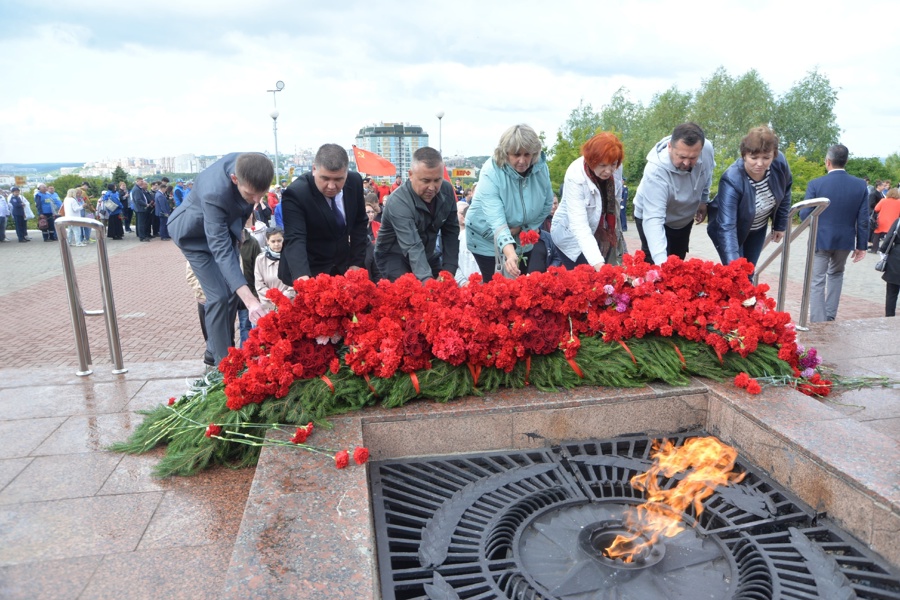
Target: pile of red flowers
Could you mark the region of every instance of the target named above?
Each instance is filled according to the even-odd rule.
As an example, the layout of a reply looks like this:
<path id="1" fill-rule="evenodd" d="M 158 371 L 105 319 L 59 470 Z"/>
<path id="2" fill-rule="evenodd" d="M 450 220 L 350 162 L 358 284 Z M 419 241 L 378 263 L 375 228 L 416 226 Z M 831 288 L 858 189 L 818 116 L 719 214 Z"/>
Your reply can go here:
<path id="1" fill-rule="evenodd" d="M 497 276 L 493 281 L 479 285 L 480 275 L 473 275 L 468 286 L 459 287 L 449 273 L 423 284 L 412 275 L 373 284 L 362 269 L 337 277 L 323 276 L 295 282 L 296 297 L 292 301 L 275 289 L 267 295 L 278 308 L 261 319 L 242 349 L 232 349 L 219 367 L 224 372 L 228 405 L 233 411 L 271 396 L 284 397 L 295 380 L 325 377 L 346 365 L 358 376 L 386 378 L 429 368 L 434 360 L 470 367 L 474 372 L 484 367 L 511 371 L 520 360 L 561 350 L 567 358 L 576 359 L 582 337 L 594 336 L 611 343 L 652 335 L 681 338 L 710 345 L 720 357 L 730 351 L 746 357 L 761 344 L 778 346 L 780 358 L 796 369 L 799 365 L 795 332 L 789 314 L 776 311 L 766 285 L 752 286 L 748 277 L 754 267 L 743 259 L 726 266 L 697 259 L 683 261 L 674 256 L 658 267 L 644 262 L 642 253 L 624 256 L 624 266 L 604 266 L 599 272 L 585 265 L 569 271 L 558 267 L 512 280 Z"/>

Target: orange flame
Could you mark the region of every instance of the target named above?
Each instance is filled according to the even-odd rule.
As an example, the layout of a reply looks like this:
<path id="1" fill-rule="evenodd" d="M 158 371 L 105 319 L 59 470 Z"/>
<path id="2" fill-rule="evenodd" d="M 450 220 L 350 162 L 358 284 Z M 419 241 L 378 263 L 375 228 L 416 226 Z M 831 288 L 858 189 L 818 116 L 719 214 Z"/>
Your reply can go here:
<path id="1" fill-rule="evenodd" d="M 738 452 L 714 437 L 688 439 L 680 448 L 668 441 L 654 442 L 651 458 L 655 461 L 646 473 L 634 476 L 631 480 L 632 487 L 645 492 L 647 500 L 627 515 L 626 524 L 631 533 L 627 536 L 619 535 L 604 552 L 607 557 L 630 563 L 646 548 L 657 542 L 660 536 L 672 537 L 684 529 L 681 515 L 689 506 L 693 506 L 695 515 L 699 516 L 703 511 L 703 501 L 711 495 L 718 486 L 742 481 L 746 473 L 732 473 Z M 662 475 L 669 478 L 689 470 L 672 489 L 660 489 L 658 475 Z M 637 543 L 643 537 L 646 541 Z"/>

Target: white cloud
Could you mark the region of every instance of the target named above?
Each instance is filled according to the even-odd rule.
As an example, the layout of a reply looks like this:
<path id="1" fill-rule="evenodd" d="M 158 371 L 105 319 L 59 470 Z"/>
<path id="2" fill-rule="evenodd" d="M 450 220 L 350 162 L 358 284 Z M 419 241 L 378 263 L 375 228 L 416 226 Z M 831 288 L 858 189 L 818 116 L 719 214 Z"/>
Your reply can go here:
<path id="1" fill-rule="evenodd" d="M 696 2 L 690 5 L 653 0 L 489 3 L 472 1 L 410 3 L 385 0 L 376 4 L 359 0 L 312 7 L 280 0 L 246 3 L 219 0 L 132 2 L 101 0 L 86 3 L 40 0 L 13 8 L 0 0 L 0 14 L 10 19 L 4 46 L 18 50 L 0 55 L 5 84 L 0 99 L 0 162 L 84 161 L 119 156 L 161 157 L 185 153 L 214 154 L 238 150 L 273 150 L 271 88 L 279 78 L 286 88 L 277 94 L 279 149 L 284 152 L 332 141 L 350 146 L 359 127 L 383 121 L 421 124 L 438 146 L 437 110 L 443 110 L 442 143 L 445 153 L 490 154 L 501 132 L 512 123 L 527 122 L 551 139 L 581 99 L 598 109 L 623 85 L 634 100 L 645 102 L 674 85 L 683 90 L 695 90 L 721 65 L 735 77 L 755 68 L 778 96 L 816 67 L 840 90 L 836 112 L 844 141 L 858 156 L 885 155 L 900 150 L 895 134 L 900 117 L 890 92 L 899 42 L 872 29 L 880 17 L 894 12 L 886 1 L 860 0 L 851 11 L 833 0 L 815 6 L 769 1 Z"/>

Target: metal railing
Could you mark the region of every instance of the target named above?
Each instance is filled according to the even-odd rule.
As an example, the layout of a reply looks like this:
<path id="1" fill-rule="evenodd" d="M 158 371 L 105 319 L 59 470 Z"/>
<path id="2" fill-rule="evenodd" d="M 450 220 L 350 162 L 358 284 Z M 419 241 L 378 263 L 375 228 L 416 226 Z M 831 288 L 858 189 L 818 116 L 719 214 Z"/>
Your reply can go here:
<path id="1" fill-rule="evenodd" d="M 78 376 L 87 376 L 93 372 L 89 367 L 92 361 L 86 325 L 86 316 L 104 316 L 105 320 L 111 358 L 114 366 L 112 373 L 119 374 L 127 372 L 124 366 L 112 289 L 104 225 L 100 221 L 81 217 L 59 217 L 54 223 L 59 243 L 70 311 L 79 363 Z M 101 292 L 104 307 L 99 310 L 84 310 L 75 273 L 75 268 L 71 249 L 66 241 L 67 227 L 82 227 L 92 229 L 96 233 Z"/>
<path id="2" fill-rule="evenodd" d="M 809 301 L 811 280 L 814 259 L 819 215 L 829 206 L 830 200 L 826 198 L 816 198 L 802 201 L 792 206 L 789 213 L 784 239 L 776 250 L 763 261 L 756 266 L 753 278 L 753 283 L 758 285 L 759 275 L 781 254 L 781 269 L 779 278 L 776 310 L 783 312 L 787 287 L 788 266 L 790 255 L 790 245 L 804 230 L 809 229 L 807 257 L 805 267 L 799 319 L 796 328 L 803 331 L 808 330 Z M 803 209 L 812 209 L 811 213 L 795 228 L 793 228 L 793 217 Z M 769 244 L 768 240 L 763 248 Z"/>

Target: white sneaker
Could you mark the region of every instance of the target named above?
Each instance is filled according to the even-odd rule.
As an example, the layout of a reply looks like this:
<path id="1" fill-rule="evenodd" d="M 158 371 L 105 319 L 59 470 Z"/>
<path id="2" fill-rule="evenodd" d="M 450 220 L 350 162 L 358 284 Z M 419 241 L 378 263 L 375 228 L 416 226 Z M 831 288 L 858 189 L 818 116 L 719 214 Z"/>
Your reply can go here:
<path id="1" fill-rule="evenodd" d="M 78 243 L 74 245 L 77 247 L 84 247 L 87 245 L 83 243 Z"/>

